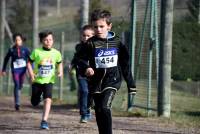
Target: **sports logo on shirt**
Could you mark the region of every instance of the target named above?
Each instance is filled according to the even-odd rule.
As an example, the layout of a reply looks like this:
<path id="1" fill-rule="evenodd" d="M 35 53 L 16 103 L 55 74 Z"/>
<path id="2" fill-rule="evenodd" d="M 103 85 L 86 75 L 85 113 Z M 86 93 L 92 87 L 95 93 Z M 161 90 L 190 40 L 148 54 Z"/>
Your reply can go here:
<path id="1" fill-rule="evenodd" d="M 47 77 L 52 75 L 53 70 L 53 66 L 52 59 L 51 58 L 47 58 L 43 60 L 42 60 L 40 64 L 38 66 L 39 73 L 38 71 L 39 76 L 43 77 Z"/>
<path id="2" fill-rule="evenodd" d="M 108 68 L 117 66 L 117 62 L 118 58 L 117 49 L 115 48 L 96 48 L 95 51 L 95 60 L 96 68 Z"/>

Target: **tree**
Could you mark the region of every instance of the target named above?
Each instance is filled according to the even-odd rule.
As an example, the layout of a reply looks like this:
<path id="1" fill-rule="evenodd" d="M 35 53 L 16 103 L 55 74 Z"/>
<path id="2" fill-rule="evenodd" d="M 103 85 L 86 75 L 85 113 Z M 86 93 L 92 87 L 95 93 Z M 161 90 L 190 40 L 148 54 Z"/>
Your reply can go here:
<path id="1" fill-rule="evenodd" d="M 111 11 L 111 6 L 108 6 L 110 5 L 105 2 L 106 1 L 98 0 L 90 0 L 90 13 L 96 9 L 104 9 L 110 11 Z M 104 5 L 103 3 L 104 1 Z M 106 3 L 106 4 L 105 5 L 105 3 Z"/>
<path id="2" fill-rule="evenodd" d="M 15 0 L 17 1 L 13 1 L 16 3 L 12 5 L 10 9 L 11 9 L 10 13 L 11 12 L 8 16 L 8 21 L 11 28 L 12 32 L 16 32 L 29 33 L 31 29 L 32 19 L 31 9 L 31 5 L 30 5 L 29 1 L 21 0 Z"/>
<path id="3" fill-rule="evenodd" d="M 89 23 L 89 0 L 81 0 L 81 27 L 82 27 L 87 24 Z"/>
<path id="4" fill-rule="evenodd" d="M 187 3 L 188 8 L 189 10 L 190 16 L 189 17 L 192 21 L 199 22 L 200 24 L 200 0 L 188 0 Z"/>
<path id="5" fill-rule="evenodd" d="M 111 6 L 109 6 L 109 4 L 104 1 L 100 0 L 89 0 L 89 14 L 92 14 L 90 13 L 96 9 L 105 9 L 111 11 Z M 82 16 L 81 11 L 80 9 L 75 17 L 74 15 L 74 24 L 78 27 L 76 28 L 80 29 L 81 21 L 81 14 Z M 104 4 L 101 3 L 104 2 Z"/>
<path id="6" fill-rule="evenodd" d="M 173 34 L 173 45 L 172 71 L 172 78 L 175 80 L 185 80 L 189 79 L 196 80 L 200 81 L 200 74 L 199 70 L 200 66 L 200 54 L 199 56 L 200 50 L 200 44 L 199 46 L 200 38 L 200 25 L 196 23 L 190 23 L 186 22 L 186 23 L 181 22 L 179 23 L 174 23 Z"/>
<path id="7" fill-rule="evenodd" d="M 32 12 L 32 24 L 33 22 L 32 29 L 32 34 L 33 32 L 32 38 L 32 42 L 33 48 L 39 47 L 38 46 L 38 40 L 37 35 L 38 37 L 39 22 L 39 0 L 32 0 L 32 7 L 33 5 Z"/>

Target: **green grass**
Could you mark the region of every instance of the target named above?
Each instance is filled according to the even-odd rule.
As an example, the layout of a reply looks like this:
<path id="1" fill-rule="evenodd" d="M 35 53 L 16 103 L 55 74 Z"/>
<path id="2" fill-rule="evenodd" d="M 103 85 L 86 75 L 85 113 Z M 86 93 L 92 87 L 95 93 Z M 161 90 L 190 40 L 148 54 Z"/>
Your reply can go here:
<path id="1" fill-rule="evenodd" d="M 171 98 L 172 106 L 172 111 L 180 112 L 183 111 L 195 111 L 199 110 L 200 112 L 200 101 L 199 97 L 192 95 L 192 94 L 179 91 L 172 91 L 172 100 Z"/>
<path id="2" fill-rule="evenodd" d="M 150 117 L 156 118 L 162 122 L 166 123 L 170 123 L 175 124 L 178 126 L 187 128 L 190 127 L 200 127 L 200 98 L 197 96 L 192 95 L 191 93 L 179 91 L 175 89 L 172 89 L 171 96 L 171 118 L 157 117 L 157 113 L 156 111 L 152 111 L 149 116 Z M 127 92 L 125 86 L 125 84 L 119 91 L 116 96 L 114 101 L 113 102 L 113 115 L 116 116 L 130 116 L 143 117 L 147 117 L 147 113 L 146 109 L 141 109 L 134 107 L 128 113 L 127 110 Z M 144 90 L 145 92 L 144 88 L 142 91 L 138 92 L 138 98 L 136 97 L 138 100 L 142 98 L 146 98 L 146 94 L 144 94 Z M 153 100 L 154 99 L 157 97 L 154 93 L 152 96 Z"/>
<path id="3" fill-rule="evenodd" d="M 171 99 L 172 105 L 172 109 L 170 121 L 171 120 L 175 122 L 181 126 L 185 126 L 185 127 L 189 126 L 193 127 L 192 126 L 200 127 L 200 98 L 196 96 L 192 95 L 191 94 L 178 91 L 172 91 L 172 101 Z"/>
<path id="4" fill-rule="evenodd" d="M 77 14 L 78 16 L 78 11 L 77 7 L 70 7 L 66 8 L 63 8 L 62 10 L 62 14 L 61 16 L 57 16 L 56 13 L 52 13 L 52 15 L 50 16 L 40 17 L 39 24 L 40 24 L 40 28 L 46 27 L 50 27 L 56 25 L 62 24 L 65 23 L 70 23 L 68 22 L 72 23 L 74 22 L 74 18 Z"/>

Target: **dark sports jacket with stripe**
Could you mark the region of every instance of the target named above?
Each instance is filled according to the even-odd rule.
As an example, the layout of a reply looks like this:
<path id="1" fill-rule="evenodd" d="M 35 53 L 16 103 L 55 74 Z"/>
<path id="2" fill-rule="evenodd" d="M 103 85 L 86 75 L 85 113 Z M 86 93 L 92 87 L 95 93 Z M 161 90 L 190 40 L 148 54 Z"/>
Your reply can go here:
<path id="1" fill-rule="evenodd" d="M 120 40 L 113 32 L 109 32 L 109 37 L 105 39 L 99 38 L 96 36 L 90 38 L 82 49 L 80 55 L 79 65 L 80 63 L 83 70 L 85 70 L 90 67 L 94 69 L 94 75 L 90 77 L 88 77 L 89 87 L 91 93 L 100 93 L 108 89 L 112 89 L 117 90 L 120 88 L 122 79 L 121 74 L 122 74 L 127 84 L 128 89 L 129 88 L 136 88 L 135 82 L 133 79 L 130 66 L 130 59 L 129 52 L 127 48 Z M 95 58 L 95 54 L 97 49 L 101 49 L 105 50 L 110 48 L 111 49 L 115 48 L 114 49 L 116 50 L 118 57 L 117 66 L 106 68 L 98 68 L 96 67 Z"/>
<path id="2" fill-rule="evenodd" d="M 17 60 L 18 59 L 22 59 L 26 61 L 26 64 L 29 58 L 30 52 L 28 48 L 24 46 L 20 46 L 18 47 L 15 45 L 10 48 L 9 49 L 4 59 L 2 71 L 6 71 L 6 67 L 10 57 L 11 57 L 11 68 L 12 72 L 16 72 L 21 71 L 25 69 L 26 69 L 26 67 L 22 68 L 19 68 L 15 69 L 13 65 L 13 62 Z"/>

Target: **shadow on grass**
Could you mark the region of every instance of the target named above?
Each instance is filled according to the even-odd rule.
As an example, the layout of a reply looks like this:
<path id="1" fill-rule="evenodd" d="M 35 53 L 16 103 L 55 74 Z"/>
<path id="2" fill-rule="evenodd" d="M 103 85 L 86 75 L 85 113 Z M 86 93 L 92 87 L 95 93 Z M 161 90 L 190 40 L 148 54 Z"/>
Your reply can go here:
<path id="1" fill-rule="evenodd" d="M 52 108 L 52 109 L 59 110 L 64 110 L 77 109 L 77 107 L 78 109 L 77 104 L 64 104 L 54 105 L 53 103 Z"/>
<path id="2" fill-rule="evenodd" d="M 184 113 L 187 115 L 190 116 L 199 116 L 200 118 L 200 111 L 189 111 Z"/>
<path id="3" fill-rule="evenodd" d="M 52 105 L 51 110 L 52 113 L 57 113 L 67 115 L 76 115 L 80 112 L 78 112 L 78 108 L 76 104 L 60 104 L 58 105 Z"/>
<path id="4" fill-rule="evenodd" d="M 121 117 L 119 116 L 124 117 L 155 117 L 157 112 L 158 111 L 154 108 L 149 108 L 148 110 L 145 106 L 133 105 L 132 107 L 127 110 L 119 110 L 115 108 L 113 108 L 113 115 L 116 116 Z M 149 110 L 149 114 L 148 112 Z"/>

